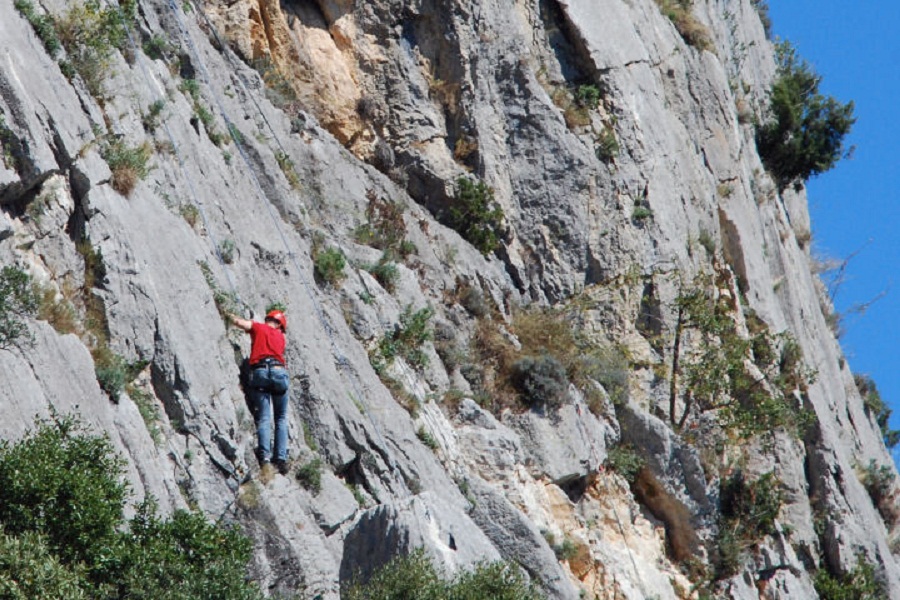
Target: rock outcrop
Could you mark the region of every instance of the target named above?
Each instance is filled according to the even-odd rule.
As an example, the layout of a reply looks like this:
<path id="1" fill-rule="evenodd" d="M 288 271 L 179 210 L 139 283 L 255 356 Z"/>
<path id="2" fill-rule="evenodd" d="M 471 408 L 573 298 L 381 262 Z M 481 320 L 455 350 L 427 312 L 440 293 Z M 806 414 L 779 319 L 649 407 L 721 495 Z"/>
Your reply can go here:
<path id="1" fill-rule="evenodd" d="M 891 522 L 874 505 L 859 474 L 868 464 L 893 466 L 874 417 L 863 403 L 828 320 L 832 309 L 813 270 L 803 185 L 779 191 L 756 152 L 753 121 L 764 117 L 775 66 L 771 45 L 752 0 L 696 0 L 691 9 L 692 35 L 681 33 L 653 0 L 434 0 L 173 2 L 140 0 L 129 39 L 115 48 L 99 80 L 73 70 L 66 48 L 54 59 L 20 10 L 0 2 L 0 259 L 40 285 L 45 311 L 24 321 L 31 340 L 0 350 L 0 437 L 15 440 L 50 410 L 79 413 L 122 452 L 136 500 L 153 495 L 165 512 L 189 506 L 241 526 L 256 546 L 252 575 L 269 592 L 338 599 L 342 584 L 420 546 L 450 574 L 488 559 L 514 561 L 553 598 L 690 598 L 701 586 L 729 598 L 815 598 L 814 572 L 846 573 L 862 560 L 874 565 L 889 597 L 900 597 L 900 570 Z M 764 331 L 795 341 L 815 379 L 791 382 L 784 405 L 811 415 L 809 428 L 740 436 L 725 427 L 721 409 L 692 405 L 674 361 L 701 348 L 699 336 L 684 335 L 677 300 L 694 287 L 714 294 L 743 340 Z M 292 474 L 259 481 L 253 415 L 239 381 L 249 342 L 220 318 L 222 301 L 259 313 L 272 301 L 287 306 Z M 772 529 L 742 544 L 733 565 L 722 569 L 721 533 L 733 507 L 723 506 L 722 485 L 738 471 L 748 482 L 774 473 L 782 502 Z M 451 226 L 461 179 L 485 183 L 503 214 L 495 248 L 483 253 Z M 517 316 L 550 305 L 566 318 L 542 325 L 549 338 L 530 348 Z M 119 390 L 104 384 L 96 365 L 112 354 L 131 379 Z M 509 376 L 522 355 L 547 368 L 539 385 Z M 551 328 L 563 322 L 572 329 L 571 362 L 554 353 Z M 63 20 L 73 2 L 45 0 L 32 9 Z M 328 250 L 345 260 L 340 276 L 328 277 L 318 259 Z M 426 309 L 428 336 L 403 338 L 416 312 Z M 299 469 L 319 469 L 320 486 L 304 485 Z M 124 173 L 116 151 L 146 161 Z M 763 369 L 744 355 L 745 367 L 764 379 Z M 520 399 L 536 388 L 547 394 L 528 404 Z M 49 309 L 70 310 L 68 326 Z"/>

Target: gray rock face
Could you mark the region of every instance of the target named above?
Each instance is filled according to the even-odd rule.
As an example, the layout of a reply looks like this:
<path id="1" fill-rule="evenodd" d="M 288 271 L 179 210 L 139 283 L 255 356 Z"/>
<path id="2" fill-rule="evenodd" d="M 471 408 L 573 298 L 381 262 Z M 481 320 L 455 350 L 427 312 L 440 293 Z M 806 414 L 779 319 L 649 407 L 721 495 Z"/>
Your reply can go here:
<path id="1" fill-rule="evenodd" d="M 536 526 L 527 517 L 500 494 L 481 481 L 473 478 L 470 482 L 470 487 L 474 500 L 472 518 L 498 548 L 505 559 L 519 564 L 548 591 L 551 597 L 563 599 L 576 598 L 580 595 L 569 580 L 565 572 L 556 562 L 553 551 Z"/>
<path id="2" fill-rule="evenodd" d="M 528 456 L 527 463 L 531 465 L 537 477 L 546 476 L 556 484 L 563 485 L 587 476 L 598 469 L 606 459 L 605 430 L 600 422 L 588 409 L 580 398 L 575 401 L 547 414 L 541 415 L 534 412 L 528 412 L 516 415 L 508 415 L 505 419 L 507 426 L 519 433 Z"/>
<path id="3" fill-rule="evenodd" d="M 341 564 L 342 579 L 349 580 L 356 576 L 364 580 L 394 556 L 408 554 L 417 549 L 423 549 L 435 563 L 449 573 L 465 568 L 471 568 L 478 562 L 500 560 L 500 555 L 486 535 L 474 525 L 470 517 L 457 506 L 428 491 L 420 495 L 392 504 L 382 504 L 365 512 L 348 531 L 345 538 L 345 552 Z"/>
<path id="4" fill-rule="evenodd" d="M 810 266 L 805 192 L 777 190 L 756 153 L 752 121 L 763 116 L 775 66 L 754 1 L 695 1 L 690 15 L 710 43 L 704 51 L 688 44 L 653 0 L 499 0 L 319 2 L 317 10 L 247 0 L 199 5 L 190 13 L 162 0 L 140 0 L 134 47 L 115 53 L 97 99 L 78 75 L 69 80 L 11 2 L 0 5 L 0 261 L 28 272 L 56 306 L 72 306 L 76 323 L 67 329 L 32 316 L 24 321 L 32 342 L 0 350 L 0 437 L 14 441 L 50 410 L 79 413 L 123 454 L 136 500 L 153 494 L 164 512 L 189 506 L 240 525 L 256 544 L 252 576 L 274 594 L 306 593 L 331 600 L 354 572 L 370 573 L 395 555 L 421 547 L 449 573 L 500 558 L 518 563 L 552 597 L 676 598 L 693 584 L 666 552 L 665 532 L 619 476 L 600 469 L 617 443 L 634 447 L 667 494 L 685 506 L 700 543 L 697 560 L 711 561 L 720 512 L 718 479 L 737 465 L 752 477 L 775 473 L 784 498 L 776 534 L 764 536 L 716 590 L 733 598 L 816 598 L 811 570 L 849 571 L 861 556 L 876 565 L 891 598 L 900 595 L 900 569 L 888 542 L 892 535 L 859 479 L 861 467 L 892 464 L 877 424 L 862 402 L 826 318 L 831 306 Z M 801 396 L 817 423 L 802 440 L 784 433 L 737 443 L 711 458 L 660 414 L 668 399 L 677 296 L 698 274 L 715 272 L 721 293 L 741 309 L 735 325 L 746 334 L 750 309 L 774 333 L 789 332 L 819 376 Z M 517 305 L 569 304 L 585 342 L 611 344 L 630 359 L 624 393 L 593 414 L 576 385 L 558 410 L 529 412 L 517 404 L 492 414 L 462 367 L 486 319 L 510 323 Z M 239 380 L 248 337 L 225 326 L 215 303 L 228 295 L 241 312 L 279 302 L 287 306 L 292 476 L 258 480 L 253 415 Z M 488 183 L 505 214 L 498 252 L 485 256 L 445 224 L 461 176 Z M 377 360 L 406 313 L 432 307 L 434 339 L 424 339 L 418 356 Z M 104 344 L 127 364 L 145 366 L 116 401 L 100 389 L 92 356 Z M 391 225 L 415 250 L 402 259 L 367 239 L 375 198 L 403 208 Z M 108 148 L 151 149 L 147 172 L 126 195 Z M 316 258 L 327 247 L 346 257 L 342 278 L 323 282 Z M 319 459 L 322 490 L 309 491 L 295 473 Z M 73 3 L 57 0 L 35 4 L 37 12 L 63 15 Z M 597 89 L 597 106 L 578 106 L 575 93 Z M 142 41 L 166 39 L 161 55 L 147 56 Z"/>

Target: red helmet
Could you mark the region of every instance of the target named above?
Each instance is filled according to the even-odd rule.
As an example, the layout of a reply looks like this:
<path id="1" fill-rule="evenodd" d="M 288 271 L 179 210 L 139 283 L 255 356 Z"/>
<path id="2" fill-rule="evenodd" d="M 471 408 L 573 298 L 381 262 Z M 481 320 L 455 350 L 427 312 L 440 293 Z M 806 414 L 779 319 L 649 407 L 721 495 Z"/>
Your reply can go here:
<path id="1" fill-rule="evenodd" d="M 265 320 L 273 320 L 277 322 L 281 327 L 282 331 L 286 331 L 287 326 L 287 322 L 286 317 L 282 311 L 278 310 L 272 310 L 267 313 Z"/>

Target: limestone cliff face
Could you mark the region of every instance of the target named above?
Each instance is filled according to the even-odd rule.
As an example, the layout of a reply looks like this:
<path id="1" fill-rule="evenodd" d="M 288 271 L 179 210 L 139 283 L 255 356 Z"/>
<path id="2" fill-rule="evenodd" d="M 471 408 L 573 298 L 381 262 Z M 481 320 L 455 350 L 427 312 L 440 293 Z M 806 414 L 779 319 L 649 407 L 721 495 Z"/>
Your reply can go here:
<path id="1" fill-rule="evenodd" d="M 140 0 L 132 42 L 114 52 L 98 91 L 79 76 L 67 77 L 11 2 L 0 3 L 0 258 L 24 270 L 77 316 L 71 328 L 29 318 L 30 344 L 0 351 L 0 436 L 15 440 L 40 414 L 75 411 L 110 436 L 125 458 L 136 497 L 153 494 L 166 510 L 189 506 L 242 526 L 257 544 L 252 575 L 273 593 L 303 590 L 310 598 L 339 598 L 340 584 L 418 546 L 450 570 L 500 558 L 517 562 L 554 598 L 688 598 L 703 580 L 718 596 L 734 598 L 815 598 L 814 571 L 849 572 L 861 559 L 875 565 L 891 597 L 900 597 L 900 571 L 890 531 L 860 481 L 860 468 L 892 463 L 826 320 L 831 308 L 811 267 L 807 202 L 801 186 L 779 192 L 756 155 L 753 121 L 763 116 L 775 62 L 756 9 L 750 0 L 697 0 L 690 11 L 692 34 L 682 34 L 653 0 L 433 0 L 172 2 Z M 683 334 L 677 300 L 706 281 L 744 339 L 760 329 L 795 339 L 816 379 L 788 391 L 787 403 L 814 416 L 801 435 L 782 429 L 743 438 L 723 429 L 721 411 L 691 409 L 674 363 L 677 337 L 685 357 L 704 349 L 699 337 Z M 489 330 L 516 348 L 514 313 L 527 305 L 565 307 L 588 346 L 618 349 L 620 383 L 574 378 L 556 408 L 541 410 L 485 397 L 486 390 L 508 395 L 476 348 Z M 253 420 L 238 381 L 248 340 L 225 327 L 215 305 L 224 292 L 259 312 L 272 300 L 287 305 L 292 382 L 291 443 L 295 466 L 323 460 L 321 491 L 309 491 L 295 476 L 258 481 Z M 742 545 L 734 568 L 716 571 L 729 510 L 721 485 L 739 471 L 749 482 L 772 472 L 783 501 L 773 529 Z M 444 224 L 461 176 L 489 184 L 505 216 L 498 250 L 485 256 Z M 380 207 L 401 206 L 406 247 L 391 277 L 374 277 L 383 252 L 361 233 Z M 424 357 L 378 362 L 379 343 L 425 306 L 435 309 Z M 102 390 L 94 370 L 100 345 L 138 367 L 117 399 Z M 109 155 L 113 145 L 151 150 L 148 173 L 129 190 Z M 314 256 L 330 247 L 347 257 L 343 280 L 327 283 L 314 276 Z M 630 483 L 606 464 L 613 448 L 630 448 L 646 466 Z M 34 9 L 61 17 L 72 5 L 49 0 Z M 594 90 L 598 101 L 579 104 L 575 95 Z"/>

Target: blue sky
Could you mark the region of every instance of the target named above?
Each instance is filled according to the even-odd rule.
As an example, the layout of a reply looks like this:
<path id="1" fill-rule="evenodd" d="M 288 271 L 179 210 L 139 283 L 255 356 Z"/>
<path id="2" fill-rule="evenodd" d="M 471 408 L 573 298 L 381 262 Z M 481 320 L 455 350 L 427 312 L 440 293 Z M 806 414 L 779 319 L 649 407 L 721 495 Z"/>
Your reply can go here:
<path id="1" fill-rule="evenodd" d="M 848 262 L 845 280 L 834 299 L 838 311 L 846 315 L 841 343 L 853 371 L 870 375 L 875 381 L 882 397 L 894 409 L 890 426 L 900 430 L 900 357 L 900 279 L 897 275 L 900 255 L 900 151 L 900 3 L 895 0 L 872 0 L 860 3 L 843 0 L 768 0 L 774 36 L 791 41 L 801 55 L 823 77 L 819 90 L 844 102 L 854 100 L 857 121 L 848 139 L 856 149 L 851 159 L 839 162 L 835 169 L 809 181 L 808 195 L 813 224 L 813 248 L 819 255 L 842 259 L 859 252 Z M 854 314 L 853 308 L 877 298 L 884 290 L 888 291 L 862 314 Z"/>

